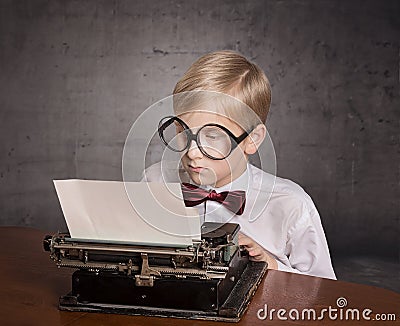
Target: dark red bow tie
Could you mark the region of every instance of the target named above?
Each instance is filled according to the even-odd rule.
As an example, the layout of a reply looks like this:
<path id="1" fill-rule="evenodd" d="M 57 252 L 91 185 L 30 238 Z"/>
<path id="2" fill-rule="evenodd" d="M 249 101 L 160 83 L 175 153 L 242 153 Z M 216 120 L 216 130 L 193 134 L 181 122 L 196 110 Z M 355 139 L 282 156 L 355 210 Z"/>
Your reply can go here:
<path id="1" fill-rule="evenodd" d="M 244 210 L 246 198 L 245 197 L 245 191 L 224 191 L 218 194 L 214 189 L 210 192 L 191 184 L 187 183 L 182 183 L 182 190 L 184 201 L 186 206 L 190 207 L 195 206 L 207 200 L 211 200 L 216 201 L 220 203 L 233 212 L 238 215 L 242 215 Z"/>

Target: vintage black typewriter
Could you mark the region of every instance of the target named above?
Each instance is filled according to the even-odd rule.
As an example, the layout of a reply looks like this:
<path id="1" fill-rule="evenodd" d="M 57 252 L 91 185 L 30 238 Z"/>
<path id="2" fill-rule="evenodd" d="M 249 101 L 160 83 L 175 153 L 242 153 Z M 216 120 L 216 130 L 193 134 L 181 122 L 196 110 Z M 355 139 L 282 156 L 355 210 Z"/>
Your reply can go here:
<path id="1" fill-rule="evenodd" d="M 72 276 L 72 292 L 60 297 L 59 307 L 61 310 L 112 313 L 136 315 L 163 316 L 196 319 L 203 319 L 223 321 L 239 321 L 251 299 L 267 268 L 266 263 L 249 261 L 248 253 L 238 246 L 239 225 L 231 223 L 221 224 L 207 222 L 202 225 L 201 240 L 194 240 L 192 245 L 185 248 L 154 246 L 144 246 L 122 243 L 73 239 L 67 234 L 60 233 L 44 238 L 44 246 L 57 266 L 77 269 Z"/>

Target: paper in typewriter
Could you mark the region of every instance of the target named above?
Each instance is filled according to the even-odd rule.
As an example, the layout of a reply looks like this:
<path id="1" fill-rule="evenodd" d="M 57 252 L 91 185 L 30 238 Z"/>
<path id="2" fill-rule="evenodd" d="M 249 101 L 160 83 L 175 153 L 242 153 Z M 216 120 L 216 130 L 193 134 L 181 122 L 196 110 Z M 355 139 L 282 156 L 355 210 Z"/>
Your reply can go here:
<path id="1" fill-rule="evenodd" d="M 71 238 L 80 239 L 97 240 L 111 242 L 128 242 L 136 244 L 171 246 L 187 246 L 192 244 L 192 239 L 200 239 L 200 221 L 197 210 L 186 208 L 182 200 L 180 184 L 171 184 L 136 182 L 125 183 L 114 181 L 98 181 L 70 179 L 72 180 L 55 180 L 54 183 L 69 231 Z M 129 187 L 129 195 L 133 194 L 135 209 L 129 200 L 126 191 L 125 186 Z"/>

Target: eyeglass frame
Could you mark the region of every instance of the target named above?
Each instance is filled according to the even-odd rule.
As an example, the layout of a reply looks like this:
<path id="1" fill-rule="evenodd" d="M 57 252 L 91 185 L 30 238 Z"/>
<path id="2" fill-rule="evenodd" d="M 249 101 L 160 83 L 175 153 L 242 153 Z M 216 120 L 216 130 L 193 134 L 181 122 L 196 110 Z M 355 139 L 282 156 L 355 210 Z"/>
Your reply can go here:
<path id="1" fill-rule="evenodd" d="M 232 152 L 249 134 L 249 132 L 245 131 L 239 136 L 237 137 L 229 130 L 225 127 L 221 125 L 213 123 L 205 124 L 194 134 L 191 130 L 183 120 L 176 116 L 166 116 L 160 120 L 158 128 L 158 133 L 160 138 L 165 145 L 170 149 L 175 152 L 182 152 L 189 149 L 192 141 L 194 141 L 202 154 L 211 159 L 216 160 L 222 160 L 227 158 Z M 206 127 L 210 127 L 210 126 L 219 128 L 226 132 L 230 138 L 231 143 L 231 147 L 230 151 L 227 155 L 222 158 L 217 158 L 212 156 L 205 152 L 198 140 L 198 136 L 201 130 Z M 170 146 L 164 138 L 163 135 L 163 131 L 173 123 L 175 120 L 182 125 L 187 135 L 187 144 L 182 150 L 178 150 Z M 165 119 L 167 120 L 161 124 L 161 122 Z"/>

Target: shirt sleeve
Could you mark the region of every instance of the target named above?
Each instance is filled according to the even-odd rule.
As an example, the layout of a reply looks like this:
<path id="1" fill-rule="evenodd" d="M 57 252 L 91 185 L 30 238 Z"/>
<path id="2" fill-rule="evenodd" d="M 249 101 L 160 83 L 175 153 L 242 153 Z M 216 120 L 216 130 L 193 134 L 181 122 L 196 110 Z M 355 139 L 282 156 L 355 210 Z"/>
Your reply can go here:
<path id="1" fill-rule="evenodd" d="M 287 238 L 285 255 L 288 259 L 284 262 L 278 260 L 278 269 L 280 270 L 304 274 L 332 279 L 336 278 L 332 265 L 327 242 L 318 212 L 313 203 L 307 203 L 305 200 L 302 204 L 298 212 L 298 216 L 292 220 L 287 231 Z"/>

